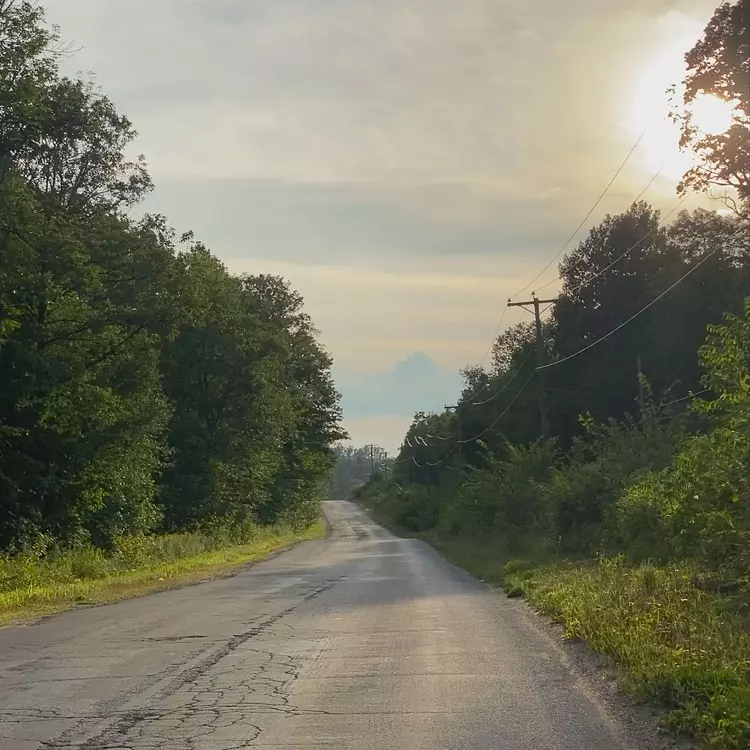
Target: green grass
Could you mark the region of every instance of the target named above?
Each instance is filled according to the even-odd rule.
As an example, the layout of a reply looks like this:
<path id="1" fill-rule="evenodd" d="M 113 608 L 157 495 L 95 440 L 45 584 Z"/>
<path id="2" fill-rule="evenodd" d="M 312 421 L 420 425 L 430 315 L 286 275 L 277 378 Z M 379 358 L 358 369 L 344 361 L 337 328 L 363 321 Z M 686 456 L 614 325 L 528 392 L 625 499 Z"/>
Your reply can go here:
<path id="1" fill-rule="evenodd" d="M 198 533 L 169 535 L 123 540 L 117 552 L 107 556 L 92 546 L 41 556 L 29 553 L 11 558 L 0 556 L 0 624 L 31 620 L 83 605 L 103 604 L 231 574 L 244 566 L 301 541 L 322 538 L 325 534 L 325 524 L 321 520 L 301 533 L 284 527 L 257 528 L 239 544 L 232 544 L 225 538 Z"/>
<path id="2" fill-rule="evenodd" d="M 624 668 L 623 687 L 631 693 L 668 709 L 663 721 L 676 732 L 692 735 L 721 750 L 747 750 L 750 746 L 750 635 L 743 596 L 727 597 L 702 591 L 694 584 L 699 571 L 689 567 L 627 566 L 618 557 L 590 565 L 552 566 L 531 570 L 507 571 L 509 590 L 522 591 L 535 607 L 565 625 L 567 638 L 580 638 L 597 651 L 610 655 Z"/>

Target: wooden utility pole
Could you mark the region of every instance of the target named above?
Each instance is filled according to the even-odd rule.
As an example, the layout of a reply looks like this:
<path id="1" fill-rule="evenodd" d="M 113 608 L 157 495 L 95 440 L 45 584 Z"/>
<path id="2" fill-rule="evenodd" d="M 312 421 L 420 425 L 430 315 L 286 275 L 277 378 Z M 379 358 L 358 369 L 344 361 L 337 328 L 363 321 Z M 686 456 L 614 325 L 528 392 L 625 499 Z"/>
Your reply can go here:
<path id="1" fill-rule="evenodd" d="M 555 299 L 541 300 L 532 292 L 532 300 L 519 302 L 514 302 L 508 301 L 508 307 L 522 307 L 528 311 L 527 305 L 534 305 L 533 313 L 535 317 L 538 363 L 538 367 L 541 368 L 546 362 L 542 323 L 540 311 L 540 305 L 545 304 L 554 304 L 559 300 Z M 542 437 L 549 438 L 549 423 L 547 411 L 546 393 L 544 385 L 544 369 L 537 370 L 539 389 L 539 403 Z"/>
<path id="2" fill-rule="evenodd" d="M 374 447 L 371 443 L 370 448 L 370 456 L 371 470 L 370 481 L 372 481 L 374 477 Z"/>

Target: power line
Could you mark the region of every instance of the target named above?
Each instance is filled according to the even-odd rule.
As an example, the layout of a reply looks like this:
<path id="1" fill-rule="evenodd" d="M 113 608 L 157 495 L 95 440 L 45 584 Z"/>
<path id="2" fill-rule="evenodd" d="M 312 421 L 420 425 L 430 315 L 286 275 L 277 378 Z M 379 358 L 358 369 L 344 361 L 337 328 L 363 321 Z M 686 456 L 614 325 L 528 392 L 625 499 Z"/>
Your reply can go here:
<path id="1" fill-rule="evenodd" d="M 570 295 L 599 278 L 603 275 L 648 239 L 652 233 L 648 233 L 635 243 L 621 254 L 606 267 L 598 272 L 588 279 L 565 291 L 565 295 Z M 658 227 L 662 226 L 669 218 L 673 214 L 687 201 L 690 196 L 689 192 L 660 220 Z"/>
<path id="2" fill-rule="evenodd" d="M 542 270 L 538 275 L 531 280 L 528 284 L 513 295 L 514 298 L 525 291 L 547 271 L 552 264 L 567 248 L 607 194 L 617 178 L 620 174 L 645 136 L 648 129 L 647 127 L 641 134 L 616 172 L 590 210 L 564 245 Z M 482 360 L 480 365 L 482 369 L 494 345 L 507 313 L 508 307 L 506 306 L 497 325 L 495 332 L 489 347 Z M 459 405 L 471 402 L 481 393 L 489 387 L 489 383 L 486 383 L 468 398 L 460 400 L 456 403 Z M 661 168 L 652 178 L 636 199 L 636 203 L 651 186 L 661 173 Z"/>
<path id="3" fill-rule="evenodd" d="M 483 369 L 486 361 L 496 341 L 507 313 L 508 308 L 504 307 L 501 316 L 490 344 L 480 364 L 480 368 Z M 457 405 L 460 405 L 471 402 L 481 393 L 489 387 L 490 383 L 488 381 L 474 393 L 466 399 L 457 400 Z"/>
<path id="4" fill-rule="evenodd" d="M 486 361 L 494 346 L 496 340 L 500 331 L 508 309 L 507 307 L 504 307 L 500 319 L 498 323 L 490 345 L 485 354 L 482 361 L 481 366 L 483 368 Z"/>
<path id="5" fill-rule="evenodd" d="M 660 408 L 665 408 L 672 405 L 693 399 L 704 394 L 708 393 L 711 389 L 707 388 L 702 390 L 695 393 L 691 393 L 688 395 L 660 405 Z"/>
<path id="6" fill-rule="evenodd" d="M 666 164 L 662 164 L 658 171 L 654 174 L 646 186 L 638 195 L 633 202 L 634 204 L 639 202 L 643 196 L 650 188 L 659 176 L 661 176 L 663 170 Z"/>
<path id="7" fill-rule="evenodd" d="M 617 178 L 620 174 L 645 136 L 647 128 L 641 134 L 620 166 L 595 203 L 571 236 L 556 255 L 550 261 L 535 278 L 512 296 L 516 297 L 525 291 L 547 271 L 552 264 L 566 249 L 590 217 L 607 194 Z M 494 345 L 508 310 L 506 305 L 502 313 L 489 347 L 482 360 L 480 365 L 482 369 Z M 458 405 L 473 401 L 481 392 L 487 389 L 490 383 L 486 383 L 468 398 L 457 401 Z M 661 168 L 652 178 L 636 199 L 635 203 L 642 197 L 661 173 Z"/>
<path id="8" fill-rule="evenodd" d="M 453 451 L 457 446 L 456 444 L 441 458 L 435 462 L 425 462 L 425 465 L 429 467 L 436 467 L 442 463 L 451 455 Z"/>
<path id="9" fill-rule="evenodd" d="M 574 353 L 556 361 L 536 368 L 538 370 L 547 369 L 561 364 L 580 355 L 601 343 L 616 333 L 642 314 L 670 292 L 695 271 L 704 263 L 720 251 L 718 247 L 702 259 L 662 293 L 635 314 L 611 331 L 592 343 Z"/>
<path id="10" fill-rule="evenodd" d="M 510 378 L 492 397 L 480 402 L 474 402 L 472 406 L 481 406 L 491 402 L 505 391 L 514 381 L 521 372 L 526 364 L 536 352 L 533 349 L 524 359 Z"/>
<path id="11" fill-rule="evenodd" d="M 637 204 L 653 183 L 660 175 L 663 168 L 663 166 L 659 171 L 654 174 L 649 181 L 646 186 L 635 199 L 631 205 Z M 684 201 L 689 197 L 689 193 L 660 221 L 660 225 L 665 222 Z M 541 287 L 537 287 L 535 291 L 539 292 L 554 284 L 560 277 L 559 273 L 554 279 L 552 279 Z M 582 256 L 571 266 L 569 270 L 575 269 L 588 259 Z M 647 234 L 637 243 L 626 251 L 625 254 L 629 253 L 639 245 L 643 241 L 650 235 Z"/>
<path id="12" fill-rule="evenodd" d="M 641 134 L 616 172 L 592 207 L 573 233 L 558 252 L 537 275 L 528 284 L 513 295 L 514 298 L 528 289 L 542 276 L 567 248 L 583 227 L 607 194 L 617 178 L 620 174 L 645 136 L 648 129 L 647 127 Z"/>
<path id="13" fill-rule="evenodd" d="M 476 441 L 496 426 L 501 419 L 505 416 L 515 403 L 533 378 L 535 371 L 532 371 L 528 379 L 511 400 L 503 411 L 490 425 L 477 435 L 471 438 L 467 439 L 456 440 L 454 444 L 443 456 L 435 462 L 426 462 L 423 464 L 419 464 L 414 456 L 411 457 L 414 464 L 417 468 L 433 467 L 437 466 L 444 462 L 453 452 L 457 446 L 464 445 Z"/>
<path id="14" fill-rule="evenodd" d="M 532 373 L 507 406 L 505 410 L 484 430 L 477 435 L 469 439 L 457 441 L 457 444 L 465 444 L 476 441 L 496 426 L 499 421 L 504 417 L 528 385 L 536 372 L 532 372 Z"/>

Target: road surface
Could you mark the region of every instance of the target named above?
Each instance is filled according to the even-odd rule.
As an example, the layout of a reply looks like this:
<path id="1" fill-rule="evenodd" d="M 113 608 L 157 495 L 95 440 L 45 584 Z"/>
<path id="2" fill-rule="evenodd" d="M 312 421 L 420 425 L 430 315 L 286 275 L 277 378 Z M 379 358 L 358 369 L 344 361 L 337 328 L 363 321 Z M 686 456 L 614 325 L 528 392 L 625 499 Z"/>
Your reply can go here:
<path id="1" fill-rule="evenodd" d="M 233 577 L 99 608 L 79 609 L 29 627 L 0 629 L 0 748 L 11 750 L 79 748 L 89 750 L 217 750 L 305 748 L 380 750 L 488 749 L 521 750 L 635 750 L 642 747 L 575 670 L 553 638 L 536 626 L 518 602 L 511 602 L 450 565 L 422 542 L 394 538 L 351 503 L 326 503 L 326 513 L 333 529 L 326 540 L 306 543 Z"/>

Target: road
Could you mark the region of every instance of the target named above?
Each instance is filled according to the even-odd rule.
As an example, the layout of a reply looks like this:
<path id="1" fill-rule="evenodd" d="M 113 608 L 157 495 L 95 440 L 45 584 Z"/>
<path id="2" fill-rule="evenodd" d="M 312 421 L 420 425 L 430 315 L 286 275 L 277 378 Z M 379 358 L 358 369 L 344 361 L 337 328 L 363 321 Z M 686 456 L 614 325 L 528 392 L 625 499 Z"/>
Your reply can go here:
<path id="1" fill-rule="evenodd" d="M 575 668 L 554 638 L 535 624 L 521 603 L 508 600 L 449 564 L 424 543 L 392 537 L 351 503 L 326 503 L 331 532 L 325 541 L 305 543 L 236 576 L 98 608 L 79 609 L 30 626 L 0 629 L 0 749 L 75 748 L 90 750 L 222 750 L 332 747 L 368 750 L 500 749 L 507 750 L 632 750 L 644 747 Z"/>

